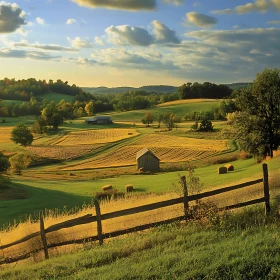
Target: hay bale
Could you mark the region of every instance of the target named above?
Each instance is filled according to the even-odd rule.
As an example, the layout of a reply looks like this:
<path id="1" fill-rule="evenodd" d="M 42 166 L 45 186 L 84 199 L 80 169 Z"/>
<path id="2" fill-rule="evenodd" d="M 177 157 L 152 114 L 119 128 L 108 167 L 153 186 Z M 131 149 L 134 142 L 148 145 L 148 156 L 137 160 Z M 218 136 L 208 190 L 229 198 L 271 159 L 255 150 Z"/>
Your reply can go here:
<path id="1" fill-rule="evenodd" d="M 223 174 L 227 173 L 227 168 L 225 167 L 219 167 L 218 170 L 218 174 Z"/>
<path id="2" fill-rule="evenodd" d="M 102 190 L 105 191 L 112 190 L 113 189 L 112 185 L 106 185 L 102 187 Z"/>
<path id="3" fill-rule="evenodd" d="M 226 164 L 225 166 L 227 169 L 227 171 L 234 171 L 234 166 L 231 164 Z"/>
<path id="4" fill-rule="evenodd" d="M 126 192 L 133 192 L 134 189 L 132 185 L 130 184 L 128 184 L 124 187 L 126 188 Z"/>

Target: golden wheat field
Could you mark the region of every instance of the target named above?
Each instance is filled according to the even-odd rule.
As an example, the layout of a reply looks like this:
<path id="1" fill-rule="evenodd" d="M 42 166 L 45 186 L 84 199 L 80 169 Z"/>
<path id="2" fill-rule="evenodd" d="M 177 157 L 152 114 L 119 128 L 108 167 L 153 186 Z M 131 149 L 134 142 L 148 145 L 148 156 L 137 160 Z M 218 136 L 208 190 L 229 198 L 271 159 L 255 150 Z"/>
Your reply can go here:
<path id="1" fill-rule="evenodd" d="M 134 141 L 132 145 L 125 146 L 115 150 L 113 152 L 107 153 L 81 163 L 78 165 L 66 167 L 62 169 L 67 171 L 72 170 L 95 169 L 97 168 L 112 167 L 134 165 L 136 162 L 136 153 L 144 147 L 148 147 L 156 156 L 160 158 L 161 162 L 179 162 L 188 161 L 196 159 L 202 159 L 217 154 L 217 153 L 228 149 L 226 140 L 216 140 L 194 139 L 182 137 L 154 134 L 150 134 Z"/>
<path id="2" fill-rule="evenodd" d="M 36 156 L 40 158 L 56 159 L 58 160 L 71 159 L 76 158 L 89 153 L 90 152 L 102 146 L 102 144 L 95 144 L 97 145 L 73 146 L 52 146 L 48 145 L 44 146 L 45 145 L 39 146 L 30 146 L 26 147 L 27 151 L 31 154 Z"/>
<path id="3" fill-rule="evenodd" d="M 179 100 L 171 101 L 163 103 L 157 105 L 157 107 L 163 107 L 176 105 L 187 104 L 193 103 L 208 102 L 217 102 L 217 100 L 213 99 L 182 99 L 184 100 Z"/>
<path id="4" fill-rule="evenodd" d="M 67 146 L 88 145 L 97 144 L 110 143 L 129 138 L 133 137 L 139 134 L 135 129 L 104 129 L 100 130 L 90 130 L 75 132 L 71 132 L 70 134 L 66 135 L 59 139 L 55 142 L 51 143 L 54 145 Z"/>
<path id="5" fill-rule="evenodd" d="M 1 127 L 0 143 L 3 143 L 10 142 L 11 134 L 11 132 L 14 127 Z"/>

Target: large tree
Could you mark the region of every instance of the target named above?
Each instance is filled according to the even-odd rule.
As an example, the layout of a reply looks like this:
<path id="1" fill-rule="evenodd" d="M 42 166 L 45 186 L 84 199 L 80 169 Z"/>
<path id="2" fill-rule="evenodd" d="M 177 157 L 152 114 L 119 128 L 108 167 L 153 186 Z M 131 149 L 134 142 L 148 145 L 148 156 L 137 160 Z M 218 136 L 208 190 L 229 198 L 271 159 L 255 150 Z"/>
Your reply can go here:
<path id="1" fill-rule="evenodd" d="M 7 171 L 10 166 L 10 164 L 8 158 L 0 152 L 0 173 L 5 172 Z"/>
<path id="2" fill-rule="evenodd" d="M 258 74 L 251 88 L 247 88 L 239 93 L 236 99 L 237 107 L 241 113 L 236 117 L 235 125 L 237 133 L 236 136 L 241 148 L 242 149 L 259 158 L 263 158 L 267 155 L 273 157 L 273 151 L 277 149 L 280 144 L 280 76 L 280 69 L 265 69 L 263 72 Z"/>
<path id="3" fill-rule="evenodd" d="M 25 146 L 31 145 L 33 141 L 33 136 L 30 130 L 23 124 L 19 124 L 12 130 L 11 135 L 11 140 L 20 145 Z"/>

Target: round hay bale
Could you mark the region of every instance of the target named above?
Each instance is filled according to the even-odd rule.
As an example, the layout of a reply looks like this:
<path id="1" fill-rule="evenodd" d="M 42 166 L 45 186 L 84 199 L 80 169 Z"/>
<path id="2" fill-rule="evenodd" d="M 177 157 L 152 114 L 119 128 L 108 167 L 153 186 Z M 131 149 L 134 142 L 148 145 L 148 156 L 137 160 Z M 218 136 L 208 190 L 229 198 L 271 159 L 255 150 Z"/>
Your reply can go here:
<path id="1" fill-rule="evenodd" d="M 225 166 L 227 169 L 227 171 L 234 171 L 234 166 L 231 164 L 226 164 Z"/>
<path id="2" fill-rule="evenodd" d="M 105 191 L 112 190 L 113 189 L 112 185 L 106 185 L 102 187 L 102 190 Z"/>
<path id="3" fill-rule="evenodd" d="M 225 167 L 219 167 L 218 170 L 218 174 L 226 174 L 227 172 L 227 168 Z"/>
<path id="4" fill-rule="evenodd" d="M 126 188 L 126 192 L 133 192 L 134 189 L 133 186 L 134 185 L 128 184 L 124 187 Z"/>

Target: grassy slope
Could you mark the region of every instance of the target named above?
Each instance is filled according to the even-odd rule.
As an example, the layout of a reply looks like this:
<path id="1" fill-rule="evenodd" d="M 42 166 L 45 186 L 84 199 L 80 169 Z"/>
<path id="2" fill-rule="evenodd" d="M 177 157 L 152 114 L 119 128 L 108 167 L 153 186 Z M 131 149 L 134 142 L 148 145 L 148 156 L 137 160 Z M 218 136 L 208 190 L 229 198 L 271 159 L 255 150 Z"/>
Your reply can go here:
<path id="1" fill-rule="evenodd" d="M 68 209 L 75 206 L 80 207 L 85 203 L 89 203 L 92 199 L 95 192 L 100 191 L 102 186 L 106 184 L 111 184 L 120 191 L 125 191 L 125 184 L 133 184 L 135 188 L 139 191 L 163 192 L 173 190 L 172 184 L 178 182 L 178 174 L 187 175 L 185 171 L 177 172 L 161 173 L 154 175 L 130 175 L 113 178 L 103 179 L 91 181 L 54 181 L 50 180 L 46 181 L 35 181 L 18 178 L 13 181 L 22 185 L 29 196 L 27 199 L 6 201 L 0 201 L 0 208 L 9 210 L 2 213 L 0 219 L 1 225 L 11 222 L 15 219 L 24 218 L 27 214 L 32 214 L 37 211 L 41 211 L 47 208 L 57 208 L 62 209 L 66 204 Z M 204 189 L 209 189 L 221 185 L 228 185 L 234 182 L 246 179 L 250 180 L 254 177 L 259 178 L 263 175 L 261 165 L 255 163 L 253 159 L 249 160 L 240 160 L 234 163 L 235 171 L 224 175 L 217 175 L 217 165 L 195 169 L 195 176 L 198 176 L 204 185 Z M 280 161 L 280 156 L 268 162 L 269 173 L 277 172 Z"/>
<path id="2" fill-rule="evenodd" d="M 68 102 L 72 102 L 73 101 L 75 97 L 73 96 L 62 94 L 54 92 L 50 92 L 50 93 L 45 94 L 41 96 L 39 96 L 43 99 L 45 99 L 49 101 L 55 101 L 53 102 L 57 103 L 63 99 Z"/>
<path id="3" fill-rule="evenodd" d="M 132 121 L 138 122 L 142 119 L 144 115 L 147 111 L 151 111 L 154 115 L 161 113 L 161 114 L 170 113 L 174 113 L 180 116 L 184 116 L 184 115 L 193 113 L 194 112 L 200 112 L 207 111 L 211 110 L 212 107 L 217 105 L 221 102 L 219 101 L 215 101 L 211 102 L 205 101 L 204 102 L 194 103 L 185 103 L 177 105 L 178 104 L 172 105 L 159 107 L 155 107 L 150 109 L 144 110 L 131 111 L 119 113 L 112 113 L 111 116 L 113 121 L 127 121 L 134 122 Z"/>
<path id="4" fill-rule="evenodd" d="M 135 233 L 106 243 L 102 246 L 95 245 L 87 246 L 79 252 L 61 256 L 36 264 L 0 273 L 0 279 L 99 279 L 126 279 L 212 279 L 242 279 L 246 280 L 267 279 L 279 279 L 280 263 L 279 220 L 273 216 L 268 219 L 264 217 L 262 209 L 255 208 L 249 210 L 245 210 L 240 214 L 233 214 L 220 220 L 215 226 L 207 220 L 205 224 L 191 222 L 187 224 L 163 226 L 144 233 Z"/>

